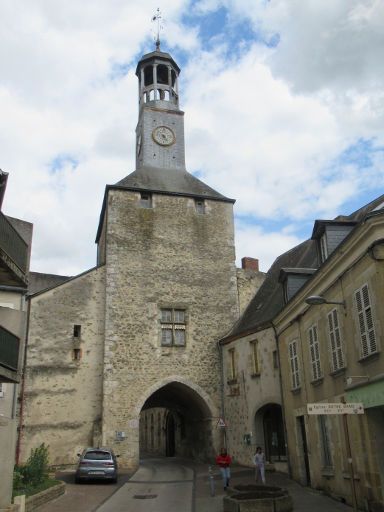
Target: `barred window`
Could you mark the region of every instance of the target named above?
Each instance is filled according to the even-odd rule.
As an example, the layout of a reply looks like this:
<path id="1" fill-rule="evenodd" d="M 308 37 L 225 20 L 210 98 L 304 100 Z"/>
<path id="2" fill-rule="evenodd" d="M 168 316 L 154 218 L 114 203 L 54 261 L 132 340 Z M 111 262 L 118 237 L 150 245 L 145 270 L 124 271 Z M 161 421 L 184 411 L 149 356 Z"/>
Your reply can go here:
<path id="1" fill-rule="evenodd" d="M 5 391 L 5 384 L 0 382 L 0 398 L 4 397 Z"/>
<path id="2" fill-rule="evenodd" d="M 338 312 L 335 307 L 328 315 L 328 330 L 330 343 L 330 347 L 331 363 L 332 371 L 336 371 L 345 367 L 345 360 L 344 356 L 339 322 Z"/>
<path id="3" fill-rule="evenodd" d="M 186 319 L 185 310 L 179 309 L 172 309 L 161 309 L 161 315 L 160 319 L 161 323 L 161 346 L 185 346 L 186 342 Z"/>
<path id="4" fill-rule="evenodd" d="M 295 389 L 299 389 L 301 384 L 300 379 L 299 365 L 298 350 L 298 340 L 294 340 L 288 344 L 288 348 L 291 374 L 292 388 Z"/>
<path id="5" fill-rule="evenodd" d="M 309 350 L 310 354 L 310 359 L 312 371 L 312 378 L 314 381 L 319 379 L 322 375 L 321 363 L 320 358 L 320 351 L 318 337 L 318 333 L 317 326 L 313 324 L 308 331 Z"/>
<path id="6" fill-rule="evenodd" d="M 361 357 L 366 357 L 378 351 L 377 341 L 375 331 L 369 289 L 367 283 L 359 289 L 355 291 L 355 299 L 360 333 L 361 353 Z"/>

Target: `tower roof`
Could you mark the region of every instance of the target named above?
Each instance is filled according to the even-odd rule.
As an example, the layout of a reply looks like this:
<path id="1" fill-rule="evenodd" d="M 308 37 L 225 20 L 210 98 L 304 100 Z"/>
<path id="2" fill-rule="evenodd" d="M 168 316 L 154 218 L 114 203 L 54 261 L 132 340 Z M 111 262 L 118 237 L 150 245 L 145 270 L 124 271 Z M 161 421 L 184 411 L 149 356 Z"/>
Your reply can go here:
<path id="1" fill-rule="evenodd" d="M 117 187 L 132 190 L 145 191 L 170 195 L 178 195 L 217 200 L 234 203 L 236 200 L 228 198 L 216 191 L 188 172 L 178 169 L 171 169 L 143 167 L 135 171 L 115 184 L 112 188 Z"/>
<path id="2" fill-rule="evenodd" d="M 180 68 L 169 53 L 160 51 L 161 50 L 156 50 L 154 51 L 149 53 L 142 56 L 137 65 L 136 71 L 136 75 L 139 76 L 139 70 L 142 66 L 143 64 L 152 60 L 161 60 L 170 62 L 177 72 L 178 73 L 180 73 Z"/>

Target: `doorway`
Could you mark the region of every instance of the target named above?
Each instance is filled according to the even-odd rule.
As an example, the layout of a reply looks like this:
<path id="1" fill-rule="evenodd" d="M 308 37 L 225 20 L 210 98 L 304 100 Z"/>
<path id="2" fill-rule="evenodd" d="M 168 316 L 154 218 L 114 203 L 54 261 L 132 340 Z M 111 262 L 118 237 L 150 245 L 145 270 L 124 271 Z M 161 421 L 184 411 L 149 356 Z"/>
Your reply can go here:
<path id="1" fill-rule="evenodd" d="M 308 452 L 308 448 L 304 416 L 297 416 L 297 428 L 299 436 L 299 444 L 304 465 L 302 468 L 303 469 L 302 474 L 303 485 L 310 486 L 311 484 L 310 472 Z"/>

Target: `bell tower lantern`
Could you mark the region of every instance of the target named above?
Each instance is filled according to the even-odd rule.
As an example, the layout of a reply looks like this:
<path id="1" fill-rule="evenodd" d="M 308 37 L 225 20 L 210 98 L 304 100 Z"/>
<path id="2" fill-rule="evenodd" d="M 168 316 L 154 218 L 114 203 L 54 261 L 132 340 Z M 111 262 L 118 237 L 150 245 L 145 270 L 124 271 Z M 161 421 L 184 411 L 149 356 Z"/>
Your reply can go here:
<path id="1" fill-rule="evenodd" d="M 156 169 L 178 169 L 185 170 L 184 123 L 184 113 L 179 108 L 178 82 L 180 71 L 179 67 L 170 54 L 161 51 L 159 41 L 157 41 L 156 50 L 143 56 L 138 63 L 136 70 L 136 74 L 138 78 L 139 94 L 139 117 L 136 132 L 136 169 Z"/>

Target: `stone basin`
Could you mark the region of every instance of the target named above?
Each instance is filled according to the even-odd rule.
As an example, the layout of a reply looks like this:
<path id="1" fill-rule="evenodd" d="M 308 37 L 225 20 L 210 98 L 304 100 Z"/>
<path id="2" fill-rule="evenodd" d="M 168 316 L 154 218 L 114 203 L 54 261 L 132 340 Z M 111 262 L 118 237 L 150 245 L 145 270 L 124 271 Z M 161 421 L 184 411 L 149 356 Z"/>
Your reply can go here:
<path id="1" fill-rule="evenodd" d="M 244 485 L 235 485 L 232 489 L 229 489 L 230 495 L 223 498 L 223 512 L 291 512 L 293 509 L 293 501 L 287 490 L 276 486 L 252 485 Z"/>

